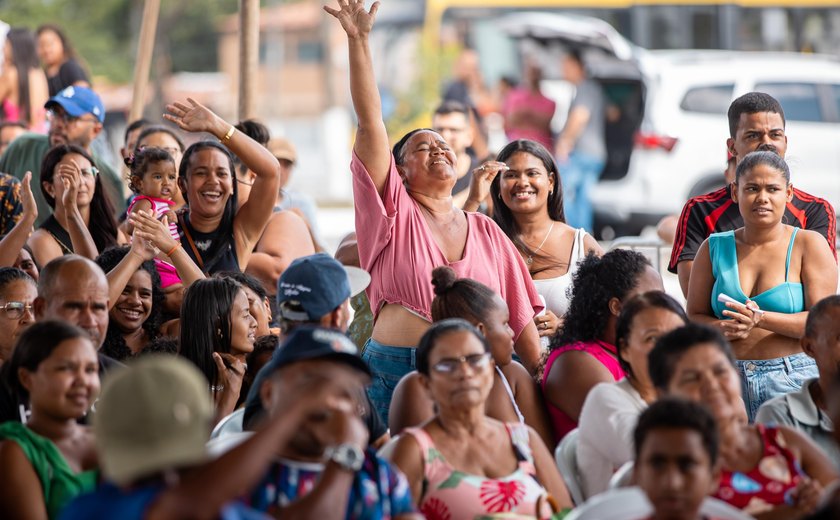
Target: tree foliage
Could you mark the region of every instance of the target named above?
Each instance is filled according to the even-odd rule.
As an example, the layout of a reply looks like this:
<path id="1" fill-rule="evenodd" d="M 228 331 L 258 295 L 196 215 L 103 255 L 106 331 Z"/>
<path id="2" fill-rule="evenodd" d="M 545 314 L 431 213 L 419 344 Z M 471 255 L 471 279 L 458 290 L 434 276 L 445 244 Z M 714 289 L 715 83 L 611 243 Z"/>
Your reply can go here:
<path id="1" fill-rule="evenodd" d="M 142 20 L 143 0 L 0 0 L 0 19 L 13 26 L 23 26 L 33 30 L 43 23 L 55 23 L 63 27 L 78 53 L 93 75 L 115 82 L 131 81 L 135 57 L 137 40 Z M 155 59 L 164 59 L 168 65 L 163 69 L 152 67 L 159 72 L 196 71 L 211 71 L 217 69 L 217 36 L 219 24 L 223 17 L 237 13 L 238 0 L 161 0 Z"/>

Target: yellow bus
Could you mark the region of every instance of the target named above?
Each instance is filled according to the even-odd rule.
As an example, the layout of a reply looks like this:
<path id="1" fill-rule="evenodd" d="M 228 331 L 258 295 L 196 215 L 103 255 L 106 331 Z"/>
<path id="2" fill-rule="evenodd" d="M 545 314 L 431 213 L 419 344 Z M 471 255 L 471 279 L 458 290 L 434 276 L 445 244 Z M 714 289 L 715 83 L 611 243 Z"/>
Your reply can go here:
<path id="1" fill-rule="evenodd" d="M 837 36 L 840 32 L 840 2 L 836 0 L 696 0 L 692 1 L 682 0 L 425 0 L 424 35 L 428 42 L 439 42 L 443 25 L 449 21 L 477 20 L 507 12 L 521 10 L 562 10 L 604 19 L 635 44 L 649 49 L 672 48 L 703 48 L 745 50 L 813 50 L 824 53 L 837 54 L 840 48 Z"/>

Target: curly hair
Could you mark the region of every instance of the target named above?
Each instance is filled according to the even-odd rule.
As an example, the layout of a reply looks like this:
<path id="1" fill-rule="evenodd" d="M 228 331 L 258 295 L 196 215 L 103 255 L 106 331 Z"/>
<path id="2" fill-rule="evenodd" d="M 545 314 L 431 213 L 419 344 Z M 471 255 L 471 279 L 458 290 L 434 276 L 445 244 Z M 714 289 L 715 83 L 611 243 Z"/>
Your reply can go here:
<path id="1" fill-rule="evenodd" d="M 558 331 L 551 343 L 551 350 L 577 342 L 595 340 L 603 336 L 610 316 L 609 301 L 613 298 L 623 301 L 638 284 L 639 278 L 646 268 L 651 267 L 650 261 L 641 253 L 624 249 L 615 249 L 600 257 L 590 253 L 580 264 L 573 277 L 569 310 L 565 315 L 563 328 Z"/>
<path id="2" fill-rule="evenodd" d="M 173 165 L 173 169 L 176 168 L 175 161 L 171 154 L 167 151 L 161 148 L 155 147 L 147 147 L 137 151 L 131 158 L 129 167 L 130 171 L 128 175 L 128 186 L 134 193 L 142 194 L 135 183 L 135 179 L 142 180 L 151 164 L 162 162 L 168 162 Z"/>
<path id="3" fill-rule="evenodd" d="M 150 314 L 142 326 L 150 342 L 160 337 L 160 329 L 162 318 L 164 298 L 159 275 L 155 267 L 154 262 L 150 260 L 142 263 L 139 269 L 146 271 L 150 276 L 152 284 L 152 306 Z M 133 354 L 126 343 L 123 334 L 114 320 L 110 318 L 105 339 L 101 348 L 102 353 L 120 361 L 130 358 Z M 102 269 L 106 273 L 115 268 L 129 253 L 131 247 L 125 246 L 108 248 L 94 260 Z"/>

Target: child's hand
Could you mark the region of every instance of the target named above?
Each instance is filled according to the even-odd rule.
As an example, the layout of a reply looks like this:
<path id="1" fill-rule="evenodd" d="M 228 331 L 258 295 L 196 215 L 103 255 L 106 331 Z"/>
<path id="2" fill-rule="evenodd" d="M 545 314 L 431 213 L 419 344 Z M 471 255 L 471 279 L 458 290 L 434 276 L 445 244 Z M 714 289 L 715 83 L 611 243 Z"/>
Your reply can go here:
<path id="1" fill-rule="evenodd" d="M 129 220 L 134 227 L 134 236 L 138 236 L 150 242 L 162 252 L 169 252 L 179 244 L 174 240 L 170 234 L 168 224 L 168 220 L 165 215 L 162 221 L 159 221 L 146 211 L 141 210 L 132 213 Z"/>

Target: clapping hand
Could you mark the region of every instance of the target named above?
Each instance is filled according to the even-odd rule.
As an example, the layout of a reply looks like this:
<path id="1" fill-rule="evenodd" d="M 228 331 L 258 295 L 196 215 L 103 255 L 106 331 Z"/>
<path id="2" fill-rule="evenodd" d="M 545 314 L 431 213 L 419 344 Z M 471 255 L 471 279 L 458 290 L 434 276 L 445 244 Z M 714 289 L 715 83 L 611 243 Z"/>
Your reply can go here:
<path id="1" fill-rule="evenodd" d="M 67 215 L 69 216 L 71 212 L 78 211 L 77 199 L 79 186 L 81 182 L 81 171 L 78 165 L 73 162 L 65 162 L 58 165 L 58 181 L 62 183 L 63 190 L 62 197 L 62 204 Z"/>
<path id="2" fill-rule="evenodd" d="M 23 209 L 23 219 L 32 222 L 36 221 L 38 214 L 37 206 L 31 187 L 32 172 L 27 171 L 24 176 L 21 183 L 22 186 L 21 201 Z"/>
<path id="3" fill-rule="evenodd" d="M 145 262 L 153 259 L 158 252 L 154 245 L 145 239 L 139 236 L 135 227 L 135 232 L 132 237 L 130 252 L 136 255 Z"/>
<path id="4" fill-rule="evenodd" d="M 130 216 L 130 223 L 134 228 L 134 232 L 133 236 L 141 238 L 148 241 L 161 251 L 170 251 L 176 247 L 177 243 L 171 236 L 168 225 L 168 217 L 164 216 L 162 220 L 158 220 L 153 217 L 151 213 L 142 210 L 134 212 Z"/>
<path id="5" fill-rule="evenodd" d="M 356 38 L 367 35 L 371 30 L 374 24 L 379 5 L 378 1 L 374 2 L 369 11 L 365 11 L 364 0 L 338 0 L 339 10 L 324 6 L 325 11 L 337 19 L 338 19 L 348 38 Z"/>

